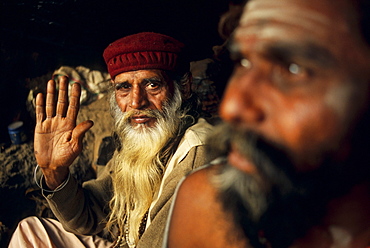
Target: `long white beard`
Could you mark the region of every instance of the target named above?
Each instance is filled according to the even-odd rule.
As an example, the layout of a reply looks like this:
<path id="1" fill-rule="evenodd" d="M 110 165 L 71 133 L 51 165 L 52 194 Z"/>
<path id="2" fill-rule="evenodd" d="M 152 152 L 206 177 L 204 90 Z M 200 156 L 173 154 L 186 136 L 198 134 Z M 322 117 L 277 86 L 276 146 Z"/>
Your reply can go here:
<path id="1" fill-rule="evenodd" d="M 108 227 L 117 224 L 121 234 L 125 234 L 125 220 L 127 223 L 129 234 L 129 242 L 137 244 L 139 237 L 138 232 L 142 218 L 148 210 L 159 188 L 165 168 L 160 159 L 161 151 L 170 139 L 176 137 L 182 117 L 178 114 L 182 101 L 180 93 L 177 88 L 170 104 L 166 103 L 163 107 L 163 111 L 153 110 L 133 111 L 122 113 L 113 96 L 111 103 L 113 106 L 116 132 L 119 137 L 122 144 L 122 148 L 117 154 L 115 158 L 115 165 L 113 179 L 114 196 L 111 202 L 111 215 L 108 223 Z M 137 114 L 138 112 L 150 116 L 156 117 L 156 124 L 152 127 L 148 127 L 143 124 L 132 127 L 130 123 L 130 116 Z"/>

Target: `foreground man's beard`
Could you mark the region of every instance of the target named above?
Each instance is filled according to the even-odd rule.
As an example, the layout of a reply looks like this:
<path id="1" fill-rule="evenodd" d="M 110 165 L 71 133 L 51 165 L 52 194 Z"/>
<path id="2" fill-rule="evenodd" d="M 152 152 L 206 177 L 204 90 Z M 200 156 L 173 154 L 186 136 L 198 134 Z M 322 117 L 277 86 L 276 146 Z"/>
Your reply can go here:
<path id="1" fill-rule="evenodd" d="M 143 217 L 149 209 L 151 203 L 155 197 L 161 182 L 164 170 L 164 165 L 162 159 L 163 151 L 170 139 L 173 139 L 178 133 L 181 120 L 179 112 L 182 100 L 177 88 L 170 103 L 165 103 L 162 111 L 156 110 L 138 110 L 122 113 L 118 107 L 113 95 L 110 103 L 113 108 L 115 123 L 115 130 L 122 146 L 115 157 L 115 165 L 112 177 L 113 181 L 114 195 L 111 201 L 111 214 L 108 223 L 108 227 L 112 227 L 117 224 L 121 235 L 125 235 L 125 223 L 127 220 L 129 233 L 129 242 L 137 244 L 139 238 L 138 231 Z M 155 126 L 149 128 L 144 124 L 140 124 L 134 127 L 130 123 L 130 117 L 138 113 L 157 118 Z"/>
<path id="2" fill-rule="evenodd" d="M 323 155 L 323 162 L 319 169 L 311 172 L 296 174 L 285 148 L 272 143 L 251 132 L 240 130 L 234 130 L 225 123 L 216 129 L 214 136 L 210 138 L 209 144 L 213 145 L 210 151 L 227 155 L 231 143 L 236 146 L 240 153 L 254 163 L 258 171 L 257 175 L 249 175 L 242 172 L 233 167 L 226 162 L 217 175 L 212 178 L 216 186 L 220 191 L 219 198 L 225 210 L 233 214 L 236 227 L 240 226 L 253 247 L 265 247 L 265 238 L 274 247 L 288 247 L 295 240 L 303 236 L 309 228 L 319 223 L 325 214 L 325 207 L 328 201 L 345 193 L 359 179 L 358 174 L 365 180 L 369 170 L 365 170 L 367 174 L 362 175 L 355 169 L 350 169 L 351 164 L 347 161 L 340 163 L 330 160 L 330 155 Z"/>

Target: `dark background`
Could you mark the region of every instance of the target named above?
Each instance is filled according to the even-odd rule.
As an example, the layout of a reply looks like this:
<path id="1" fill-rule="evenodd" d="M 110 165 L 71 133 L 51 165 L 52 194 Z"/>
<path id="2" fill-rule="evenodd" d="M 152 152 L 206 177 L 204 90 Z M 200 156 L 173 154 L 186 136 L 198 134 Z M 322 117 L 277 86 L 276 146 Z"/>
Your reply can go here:
<path id="1" fill-rule="evenodd" d="M 221 15 L 228 10 L 229 0 L 0 0 L 0 187 L 0 196 L 2 200 L 0 207 L 0 247 L 7 247 L 7 243 L 17 223 L 23 218 L 30 215 L 45 216 L 41 214 L 46 205 L 38 189 L 31 188 L 33 168 L 36 162 L 33 153 L 32 141 L 34 126 L 34 117 L 27 111 L 26 102 L 32 79 L 47 75 L 63 65 L 74 67 L 80 65 L 96 70 L 106 71 L 102 55 L 103 51 L 108 44 L 124 36 L 143 31 L 151 31 L 163 33 L 175 37 L 187 45 L 189 53 L 190 60 L 199 60 L 213 56 L 212 46 L 224 43 L 217 31 L 217 26 Z M 30 142 L 17 146 L 11 145 L 7 127 L 11 122 L 19 120 L 23 121 L 26 133 Z"/>
<path id="2" fill-rule="evenodd" d="M 217 32 L 217 25 L 220 15 L 228 10 L 228 0 L 98 0 L 1 0 L 1 34 L 2 40 L 8 39 L 16 48 L 43 51 L 47 49 L 54 55 L 61 56 L 57 59 L 64 62 L 77 63 L 91 63 L 90 58 L 94 61 L 99 61 L 103 49 L 111 42 L 126 35 L 144 31 L 161 32 L 175 37 L 191 47 L 195 57 L 203 58 L 209 54 L 212 46 L 221 42 Z"/>
<path id="3" fill-rule="evenodd" d="M 106 70 L 102 56 L 103 50 L 109 43 L 126 35 L 144 31 L 152 31 L 166 34 L 178 39 L 187 45 L 191 60 L 198 60 L 212 56 L 212 46 L 222 44 L 222 40 L 217 31 L 217 26 L 220 16 L 228 10 L 229 0 L 83 0 L 1 0 L 0 10 L 1 26 L 0 32 L 1 46 L 0 87 L 0 143 L 9 142 L 8 138 L 7 127 L 11 122 L 22 119 L 27 123 L 27 119 L 24 115 L 24 103 L 28 93 L 27 82 L 30 78 L 38 77 L 56 69 L 61 65 L 76 66 L 82 65 L 91 69 Z"/>

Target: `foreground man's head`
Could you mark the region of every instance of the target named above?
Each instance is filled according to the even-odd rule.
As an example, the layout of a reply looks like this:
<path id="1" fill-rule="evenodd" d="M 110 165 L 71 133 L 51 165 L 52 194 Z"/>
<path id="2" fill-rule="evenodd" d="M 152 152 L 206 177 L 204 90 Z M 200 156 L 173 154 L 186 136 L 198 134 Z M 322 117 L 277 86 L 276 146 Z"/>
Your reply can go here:
<path id="1" fill-rule="evenodd" d="M 340 159 L 344 156 L 348 149 L 346 145 L 359 118 L 368 109 L 369 87 L 369 45 L 364 39 L 360 29 L 355 1 L 336 1 L 334 5 L 331 1 L 278 1 L 258 0 L 249 2 L 236 32 L 232 49 L 237 65 L 225 94 L 220 111 L 223 119 L 235 127 L 247 129 L 261 135 L 265 138 L 286 148 L 298 171 L 315 170 L 328 152 Z M 249 170 L 246 166 L 238 169 Z"/>
<path id="2" fill-rule="evenodd" d="M 248 3 L 235 34 L 232 52 L 237 63 L 234 73 L 229 82 L 220 110 L 221 116 L 230 127 L 228 158 L 228 164 L 247 174 L 238 180 L 234 178 L 223 186 L 225 190 L 222 195 L 226 207 L 235 213 L 236 219 L 255 244 L 266 238 L 273 246 L 284 247 L 289 245 L 328 215 L 328 205 L 332 199 L 348 193 L 356 185 L 369 182 L 369 137 L 370 55 L 369 44 L 364 38 L 365 27 L 361 26 L 359 12 L 359 2 L 343 0 L 334 2 L 330 1 L 317 1 L 287 0 L 283 1 L 255 0 Z M 240 196 L 240 202 L 232 206 L 230 196 Z M 247 212 L 245 221 L 241 212 Z M 243 204 L 242 210 L 236 205 Z"/>
<path id="3" fill-rule="evenodd" d="M 234 231 L 227 230 L 224 238 L 220 243 L 233 240 L 238 229 L 242 232 L 248 245 L 255 247 L 300 247 L 308 241 L 308 248 L 320 244 L 324 247 L 363 247 L 369 244 L 370 228 L 369 156 L 370 140 L 369 126 L 370 74 L 369 1 L 340 0 L 334 2 L 330 0 L 250 0 L 247 4 L 234 35 L 231 51 L 232 56 L 236 63 L 235 69 L 230 79 L 220 107 L 220 114 L 225 123 L 212 138 L 213 149 L 226 155 L 228 160 L 216 169 L 216 176 L 210 179 L 218 190 L 216 199 L 226 213 L 233 217 Z M 186 182 L 180 191 L 177 207 L 185 190 L 191 188 Z M 203 174 L 199 173 L 189 180 L 194 182 Z M 174 218 L 180 213 L 175 208 Z M 190 222 L 183 221 L 184 226 Z"/>

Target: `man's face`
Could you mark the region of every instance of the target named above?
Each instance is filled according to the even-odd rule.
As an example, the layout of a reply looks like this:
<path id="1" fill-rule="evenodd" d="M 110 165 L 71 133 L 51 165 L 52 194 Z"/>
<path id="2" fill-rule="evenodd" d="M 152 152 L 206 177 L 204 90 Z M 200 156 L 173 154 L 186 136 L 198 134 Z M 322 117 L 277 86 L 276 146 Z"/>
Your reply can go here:
<path id="1" fill-rule="evenodd" d="M 133 111 L 134 113 L 130 118 L 130 123 L 132 127 L 141 126 L 153 127 L 156 122 L 156 118 L 139 112 L 143 110 L 161 110 L 166 101 L 168 101 L 173 92 L 173 83 L 163 71 L 159 70 L 139 70 L 135 71 L 132 71 L 121 73 L 114 78 L 115 99 L 119 107 L 122 112 L 128 112 Z"/>
<path id="2" fill-rule="evenodd" d="M 349 130 L 365 109 L 369 95 L 369 50 L 360 37 L 357 28 L 350 17 L 354 10 L 347 0 L 333 1 L 329 0 L 251 0 L 234 35 L 233 55 L 238 63 L 228 85 L 220 109 L 221 117 L 233 126 L 251 131 L 284 148 L 288 153 L 298 171 L 314 170 L 326 154 L 345 154 L 345 140 Z M 246 172 L 255 172 L 255 167 L 234 148 L 228 158 L 231 164 Z"/>

